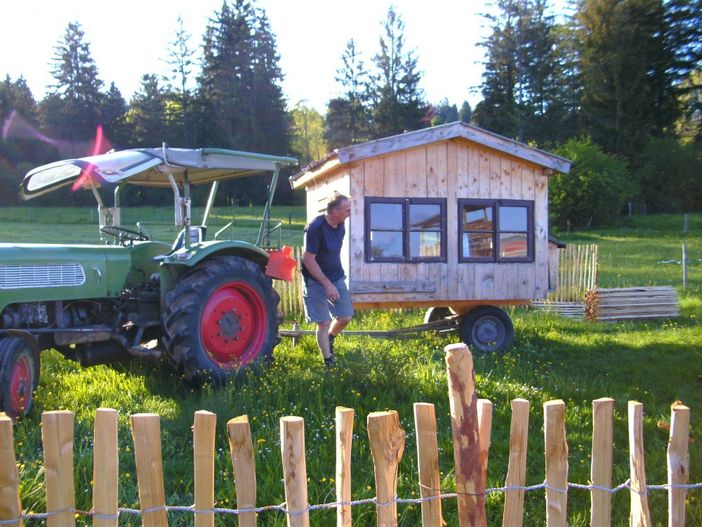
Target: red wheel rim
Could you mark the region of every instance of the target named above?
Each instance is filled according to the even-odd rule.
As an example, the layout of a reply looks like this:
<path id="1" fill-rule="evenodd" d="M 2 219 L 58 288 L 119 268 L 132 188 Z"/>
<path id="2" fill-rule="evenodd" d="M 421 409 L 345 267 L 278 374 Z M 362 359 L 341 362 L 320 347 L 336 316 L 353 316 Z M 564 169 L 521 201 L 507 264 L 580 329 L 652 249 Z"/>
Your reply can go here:
<path id="1" fill-rule="evenodd" d="M 259 292 L 246 282 L 235 281 L 224 284 L 215 290 L 209 298 L 202 312 L 200 335 L 204 349 L 210 359 L 222 369 L 232 369 L 251 362 L 259 353 L 268 333 L 268 323 L 265 304 Z"/>
<path id="2" fill-rule="evenodd" d="M 32 394 L 32 367 L 28 357 L 25 355 L 21 355 L 13 367 L 10 382 L 10 390 L 12 407 L 17 416 L 24 414 L 30 403 Z"/>

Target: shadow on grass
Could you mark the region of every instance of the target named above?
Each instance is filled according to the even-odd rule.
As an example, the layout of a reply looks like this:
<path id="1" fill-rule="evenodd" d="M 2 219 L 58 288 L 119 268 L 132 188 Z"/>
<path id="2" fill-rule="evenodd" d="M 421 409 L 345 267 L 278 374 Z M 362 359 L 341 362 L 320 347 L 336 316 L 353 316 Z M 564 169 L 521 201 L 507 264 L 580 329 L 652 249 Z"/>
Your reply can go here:
<path id="1" fill-rule="evenodd" d="M 454 335 L 426 333 L 407 341 L 342 335 L 337 342 L 338 367 L 333 370 L 325 370 L 313 337 L 303 337 L 296 347 L 287 339 L 275 350 L 275 361 L 269 368 L 245 371 L 228 387 L 193 389 L 162 363 L 140 363 L 84 369 L 51 353 L 45 365 L 51 372 L 42 383 L 38 399 L 41 409 L 67 408 L 77 412 L 79 478 L 90 478 L 90 442 L 93 410 L 102 404 L 120 409 L 120 463 L 124 476 L 124 506 L 138 506 L 128 414 L 149 411 L 162 415 L 162 447 L 168 504 L 192 504 L 192 413 L 203 408 L 218 415 L 216 447 L 217 505 L 233 508 L 234 487 L 225 429 L 227 420 L 245 414 L 249 415 L 256 457 L 259 504 L 284 502 L 278 419 L 289 414 L 305 418 L 309 503 L 333 502 L 335 473 L 334 408 L 342 405 L 356 411 L 354 442 L 352 454 L 354 500 L 374 496 L 374 478 L 365 422 L 370 411 L 396 409 L 407 435 L 405 453 L 401 463 L 399 497 L 415 497 L 417 467 L 412 403 L 432 402 L 436 409 L 442 490 L 454 490 L 451 426 L 443 348 L 459 339 Z M 511 313 L 516 329 L 516 346 L 503 354 L 474 358 L 478 396 L 494 403 L 488 486 L 503 485 L 509 456 L 510 401 L 518 396 L 530 400 L 532 410 L 528 452 L 528 484 L 542 483 L 544 470 L 541 403 L 558 397 L 566 402 L 570 481 L 588 483 L 591 433 L 591 400 L 603 397 L 615 398 L 615 484 L 628 478 L 626 402 L 635 399 L 645 404 L 646 460 L 650 483 L 664 483 L 669 405 L 678 398 L 693 408 L 692 436 L 702 434 L 695 411 L 702 407 L 700 326 L 691 320 L 603 324 L 577 322 L 515 309 Z M 417 323 L 418 314 L 387 313 L 369 322 L 384 328 Z M 27 466 L 36 469 L 39 434 L 22 423 Z M 543 492 L 534 492 L 526 497 L 527 516 L 536 524 L 544 524 Z M 691 481 L 702 481 L 702 448 L 691 443 Z M 589 511 L 588 493 L 574 491 L 569 497 L 569 511 Z M 502 496 L 488 499 L 490 524 L 500 521 Z M 418 524 L 419 510 L 400 506 L 401 525 Z M 285 520 L 274 513 L 261 514 L 260 525 L 281 525 Z M 621 492 L 614 501 L 622 513 L 615 519 L 626 521 L 627 496 Z M 447 500 L 444 510 L 448 524 L 456 524 L 455 502 Z M 315 512 L 315 524 L 333 524 L 333 512 Z M 371 524 L 375 518 L 372 505 L 353 511 Z M 652 506 L 665 511 L 665 492 L 651 497 Z M 572 525 L 587 525 L 578 512 L 570 518 Z M 90 508 L 89 496 L 78 505 Z M 187 524 L 189 520 L 173 518 L 175 524 Z M 366 319 L 360 316 L 357 327 L 364 327 Z M 29 419 L 38 425 L 38 413 Z"/>

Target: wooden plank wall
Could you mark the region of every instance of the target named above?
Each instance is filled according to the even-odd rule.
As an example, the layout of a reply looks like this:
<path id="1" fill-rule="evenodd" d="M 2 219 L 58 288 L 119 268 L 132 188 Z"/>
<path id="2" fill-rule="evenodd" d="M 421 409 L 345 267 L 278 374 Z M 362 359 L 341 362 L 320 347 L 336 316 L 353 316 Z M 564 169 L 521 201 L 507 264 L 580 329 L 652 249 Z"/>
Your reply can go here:
<path id="1" fill-rule="evenodd" d="M 462 140 L 450 140 L 352 163 L 348 172 L 352 199 L 350 276 L 352 281 L 378 282 L 430 280 L 436 284 L 436 293 L 370 294 L 353 294 L 354 303 L 375 302 L 392 305 L 415 301 L 506 300 L 544 298 L 548 291 L 548 195 L 547 178 L 539 167 Z M 364 200 L 365 196 L 378 197 L 447 197 L 447 263 L 408 264 L 364 263 Z M 498 264 L 494 263 L 474 264 L 458 263 L 458 202 L 460 198 L 533 200 L 535 221 L 535 263 Z"/>

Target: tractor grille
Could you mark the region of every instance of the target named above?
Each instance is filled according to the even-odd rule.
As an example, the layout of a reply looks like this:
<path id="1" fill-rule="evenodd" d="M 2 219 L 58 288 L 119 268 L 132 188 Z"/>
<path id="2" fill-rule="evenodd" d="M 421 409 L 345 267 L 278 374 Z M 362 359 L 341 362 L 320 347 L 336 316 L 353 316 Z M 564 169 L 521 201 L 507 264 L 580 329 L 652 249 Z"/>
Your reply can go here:
<path id="1" fill-rule="evenodd" d="M 85 283 L 85 274 L 82 266 L 78 264 L 51 264 L 47 265 L 0 265 L 0 289 L 38 288 L 70 286 L 79 286 Z"/>

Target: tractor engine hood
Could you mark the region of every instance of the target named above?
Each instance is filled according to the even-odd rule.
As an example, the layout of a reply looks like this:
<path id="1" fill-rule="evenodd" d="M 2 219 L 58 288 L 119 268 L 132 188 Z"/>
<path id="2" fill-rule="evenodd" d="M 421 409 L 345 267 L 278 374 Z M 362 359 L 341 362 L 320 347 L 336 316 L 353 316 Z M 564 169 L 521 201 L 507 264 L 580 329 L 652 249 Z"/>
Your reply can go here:
<path id="1" fill-rule="evenodd" d="M 153 261 L 153 257 L 169 250 L 167 245 L 157 242 L 143 242 L 130 247 L 99 245 L 67 245 L 12 243 L 0 243 L 0 312 L 10 303 L 117 297 L 132 280 L 144 281 L 152 274 L 158 272 L 158 263 Z"/>

